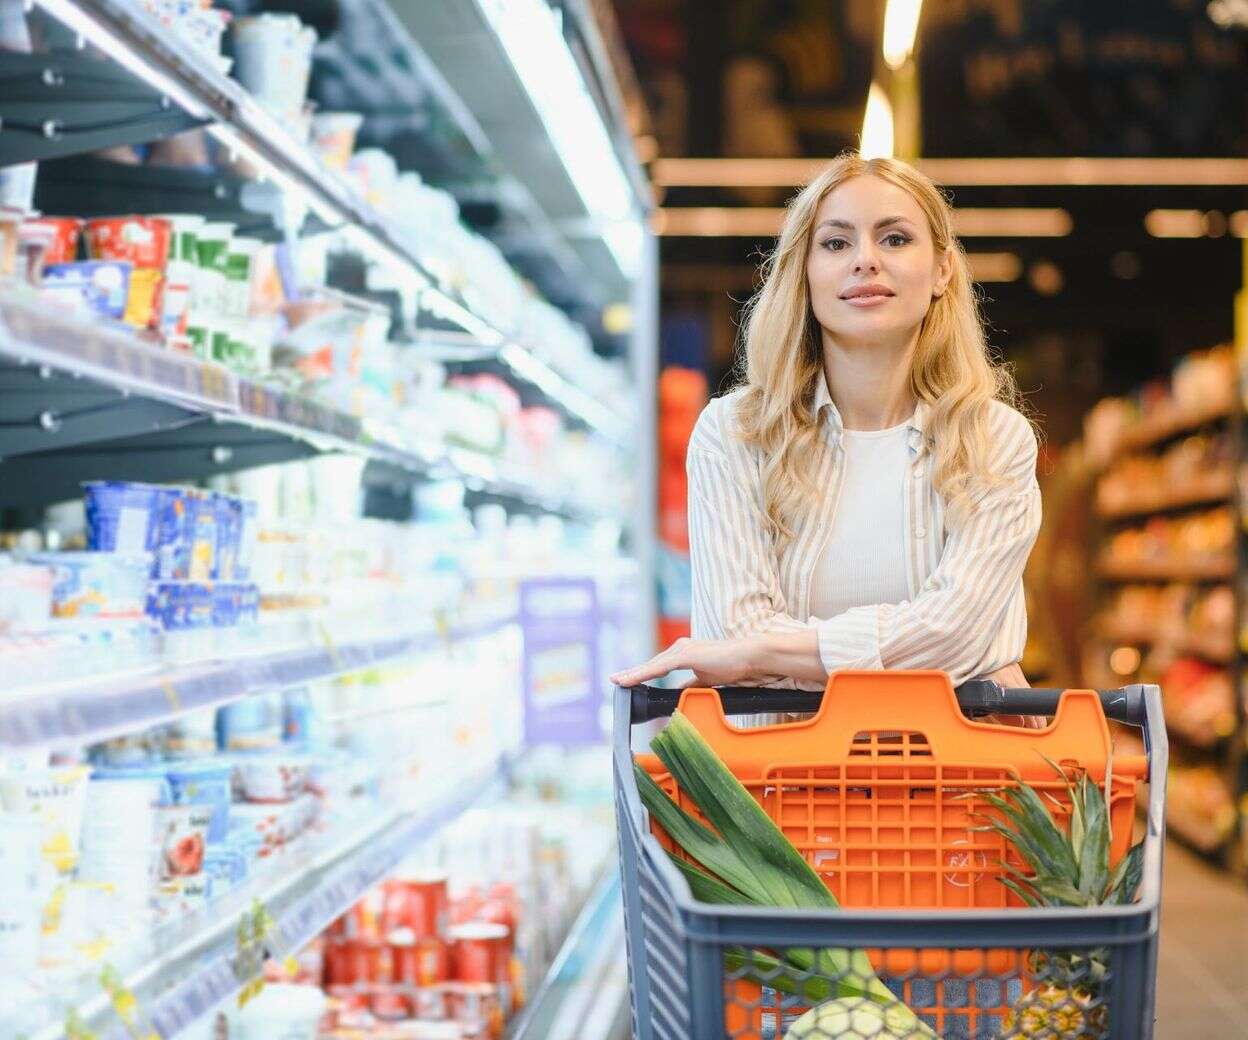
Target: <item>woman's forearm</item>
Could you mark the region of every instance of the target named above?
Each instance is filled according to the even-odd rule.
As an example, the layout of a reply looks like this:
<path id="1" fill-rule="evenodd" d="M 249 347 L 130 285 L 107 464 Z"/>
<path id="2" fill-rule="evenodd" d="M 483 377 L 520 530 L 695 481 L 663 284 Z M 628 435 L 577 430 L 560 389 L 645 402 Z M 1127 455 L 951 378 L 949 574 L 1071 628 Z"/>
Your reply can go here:
<path id="1" fill-rule="evenodd" d="M 750 637 L 751 645 L 750 655 L 751 669 L 755 674 L 789 677 L 800 681 L 822 683 L 827 679 L 827 673 L 820 656 L 817 632 L 812 628 L 803 630 L 765 633 Z"/>

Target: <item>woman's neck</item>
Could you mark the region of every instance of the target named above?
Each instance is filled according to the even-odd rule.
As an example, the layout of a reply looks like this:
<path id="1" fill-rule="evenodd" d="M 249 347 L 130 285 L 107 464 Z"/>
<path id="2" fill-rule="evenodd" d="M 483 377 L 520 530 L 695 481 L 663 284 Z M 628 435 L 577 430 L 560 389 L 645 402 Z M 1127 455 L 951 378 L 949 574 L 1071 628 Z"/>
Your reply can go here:
<path id="1" fill-rule="evenodd" d="M 917 402 L 909 386 L 913 343 L 847 347 L 834 341 L 825 333 L 823 337 L 823 367 L 831 397 L 839 412 L 845 429 L 863 431 L 883 430 L 902 424 L 913 412 Z"/>

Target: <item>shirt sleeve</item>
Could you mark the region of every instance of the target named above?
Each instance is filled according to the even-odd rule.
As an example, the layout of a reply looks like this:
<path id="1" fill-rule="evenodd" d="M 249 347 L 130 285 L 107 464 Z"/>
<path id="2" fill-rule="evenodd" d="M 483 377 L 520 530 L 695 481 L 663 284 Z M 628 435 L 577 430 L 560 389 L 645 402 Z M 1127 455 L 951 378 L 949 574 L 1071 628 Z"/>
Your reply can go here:
<path id="1" fill-rule="evenodd" d="M 789 615 L 765 524 L 756 465 L 743 445 L 726 445 L 721 428 L 726 398 L 711 402 L 697 422 L 687 454 L 689 539 L 692 575 L 692 631 L 694 638 L 735 639 L 762 632 L 798 630 L 809 627 Z"/>
<path id="2" fill-rule="evenodd" d="M 1023 417 L 1010 410 L 1008 421 L 999 425 L 993 464 L 1002 480 L 979 498 L 946 541 L 939 563 L 917 596 L 908 602 L 856 607 L 828 620 L 810 619 L 818 631 L 820 656 L 828 672 L 845 669 L 940 669 L 946 671 L 955 685 L 1019 659 L 1025 637 L 1025 610 L 1022 622 L 1016 616 L 1022 607 L 1022 573 L 1040 527 L 1041 507 L 1036 472 L 1037 445 L 1033 429 Z M 1011 646 L 1005 649 L 999 635 L 1004 631 L 1012 632 Z"/>

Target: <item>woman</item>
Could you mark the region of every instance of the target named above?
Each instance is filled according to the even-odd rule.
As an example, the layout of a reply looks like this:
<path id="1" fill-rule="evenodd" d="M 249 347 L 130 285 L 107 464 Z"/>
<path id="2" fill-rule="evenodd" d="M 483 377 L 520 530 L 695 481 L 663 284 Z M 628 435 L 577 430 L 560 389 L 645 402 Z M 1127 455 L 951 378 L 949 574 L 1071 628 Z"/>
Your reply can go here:
<path id="1" fill-rule="evenodd" d="M 690 541 L 693 575 L 693 638 L 680 640 L 648 662 L 612 676 L 617 685 L 636 685 L 678 669 L 692 669 L 694 685 L 777 684 L 822 688 L 830 672 L 846 669 L 941 669 L 957 684 L 971 677 L 991 677 L 1008 686 L 1026 685 L 1019 666 L 1027 629 L 1021 573 L 1041 523 L 1034 430 L 1018 409 L 1014 380 L 990 358 L 965 253 L 954 236 L 950 204 L 932 181 L 902 161 L 843 155 L 794 199 L 747 316 L 743 385 L 707 406 L 694 430 L 688 452 Z"/>

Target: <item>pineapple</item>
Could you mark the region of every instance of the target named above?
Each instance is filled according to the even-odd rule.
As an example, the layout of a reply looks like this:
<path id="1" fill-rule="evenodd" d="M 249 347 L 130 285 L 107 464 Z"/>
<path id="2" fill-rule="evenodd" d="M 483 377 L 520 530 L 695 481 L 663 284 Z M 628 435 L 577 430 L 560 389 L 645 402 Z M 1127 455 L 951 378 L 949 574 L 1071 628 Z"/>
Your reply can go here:
<path id="1" fill-rule="evenodd" d="M 1066 784 L 1071 802 L 1070 825 L 1064 830 L 1055 823 L 1041 796 L 1026 782 L 984 796 L 1000 816 L 989 818 L 987 826 L 1011 843 L 1030 869 L 1026 874 L 1003 862 L 1001 882 L 1031 906 L 1091 906 L 1128 903 L 1133 900 L 1142 874 L 1143 843 L 1135 844 L 1112 872 L 1109 863 L 1112 838 L 1108 807 L 1099 787 L 1083 772 L 1074 778 L 1050 762 Z M 1002 1040 L 1105 1040 L 1110 1034 L 1106 1000 L 1110 962 L 1109 951 L 1103 947 L 1085 951 L 1063 950 L 1033 952 L 1029 966 L 1037 984 L 1016 1001 L 1005 1018 Z"/>

